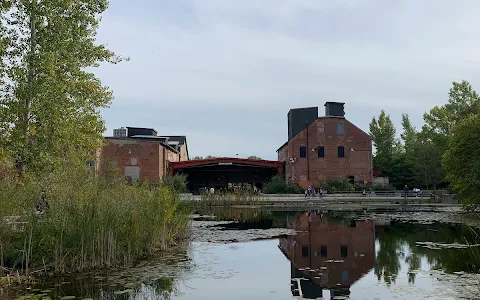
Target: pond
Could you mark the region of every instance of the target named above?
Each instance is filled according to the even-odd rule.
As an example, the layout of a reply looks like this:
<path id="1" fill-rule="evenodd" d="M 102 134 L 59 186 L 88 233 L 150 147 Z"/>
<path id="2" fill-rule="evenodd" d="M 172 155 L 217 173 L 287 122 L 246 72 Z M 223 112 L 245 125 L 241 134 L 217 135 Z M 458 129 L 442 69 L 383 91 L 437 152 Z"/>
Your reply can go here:
<path id="1" fill-rule="evenodd" d="M 308 212 L 260 211 L 251 210 L 238 210 L 199 211 L 192 221 L 192 241 L 188 244 L 131 267 L 56 279 L 6 294 L 0 294 L 0 299 L 117 299 L 288 299 L 300 297 L 314 299 L 480 299 L 480 253 L 478 232 L 464 225 L 437 222 L 438 215 L 430 214 L 427 221 L 418 222 L 402 214 L 396 217 L 333 213 L 312 210 Z"/>

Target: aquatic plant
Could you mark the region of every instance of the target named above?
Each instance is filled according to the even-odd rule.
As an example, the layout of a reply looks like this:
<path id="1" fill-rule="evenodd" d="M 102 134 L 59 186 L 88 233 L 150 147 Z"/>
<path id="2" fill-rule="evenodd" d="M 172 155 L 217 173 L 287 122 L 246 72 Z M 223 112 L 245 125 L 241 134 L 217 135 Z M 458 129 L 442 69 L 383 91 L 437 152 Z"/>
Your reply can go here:
<path id="1" fill-rule="evenodd" d="M 179 198 L 179 194 L 167 186 L 133 186 L 120 181 L 109 181 L 81 172 L 65 172 L 31 178 L 2 180 L 0 183 L 0 265 L 3 270 L 17 270 L 25 274 L 39 271 L 58 274 L 126 264 L 178 243 L 186 237 L 189 231 L 189 210 Z M 47 204 L 43 214 L 36 211 L 43 192 L 44 190 Z"/>

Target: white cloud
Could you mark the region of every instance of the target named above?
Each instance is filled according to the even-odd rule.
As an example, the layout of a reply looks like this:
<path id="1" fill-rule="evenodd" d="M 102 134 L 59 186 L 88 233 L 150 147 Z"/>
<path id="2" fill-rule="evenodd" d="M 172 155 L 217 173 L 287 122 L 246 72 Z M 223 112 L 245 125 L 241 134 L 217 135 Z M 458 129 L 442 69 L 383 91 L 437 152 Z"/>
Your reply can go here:
<path id="1" fill-rule="evenodd" d="M 99 41 L 106 43 L 120 54 L 132 57 L 129 63 L 99 68 L 98 74 L 114 91 L 119 100 L 105 116 L 110 131 L 116 124 L 127 125 L 149 121 L 148 127 L 169 128 L 171 120 L 164 115 L 178 116 L 175 128 L 184 130 L 189 136 L 191 153 L 211 153 L 210 148 L 230 153 L 228 145 L 235 146 L 235 152 L 252 153 L 252 132 L 262 132 L 254 142 L 261 147 L 259 156 L 275 158 L 275 151 L 286 135 L 286 114 L 289 108 L 314 105 L 322 106 L 325 101 L 345 101 L 348 118 L 367 131 L 370 118 L 383 108 L 387 110 L 398 124 L 401 112 L 409 112 L 418 127 L 421 123 L 421 114 L 433 106 L 445 103 L 452 80 L 468 79 L 475 86 L 479 87 L 480 43 L 475 37 L 480 21 L 476 17 L 480 2 L 472 1 L 321 1 L 231 0 L 137 1 L 134 11 L 128 1 L 113 1 L 101 25 Z M 209 111 L 226 116 L 235 115 L 235 124 L 221 123 Z M 213 144 L 225 143 L 225 147 L 199 141 L 221 139 Z M 141 108 L 136 114 L 129 113 L 134 107 Z M 126 116 L 120 120 L 117 115 Z"/>

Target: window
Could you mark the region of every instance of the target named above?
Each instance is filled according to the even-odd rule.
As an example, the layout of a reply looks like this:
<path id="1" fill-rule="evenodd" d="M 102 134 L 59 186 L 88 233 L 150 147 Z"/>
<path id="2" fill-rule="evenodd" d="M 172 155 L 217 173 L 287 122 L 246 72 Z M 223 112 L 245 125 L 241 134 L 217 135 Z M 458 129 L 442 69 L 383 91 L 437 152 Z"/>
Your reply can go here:
<path id="1" fill-rule="evenodd" d="M 137 158 L 131 158 L 131 163 L 132 165 L 136 165 L 137 163 Z"/>
<path id="2" fill-rule="evenodd" d="M 321 248 L 321 257 L 327 257 L 327 247 L 326 245 L 322 245 Z"/>
<path id="3" fill-rule="evenodd" d="M 318 157 L 320 158 L 324 157 L 325 153 L 324 152 L 324 146 L 320 146 L 322 147 L 318 147 L 317 152 L 318 150 Z"/>
<path id="4" fill-rule="evenodd" d="M 342 279 L 343 283 L 347 283 L 348 281 L 348 272 L 349 271 L 346 270 L 342 271 Z"/>
<path id="5" fill-rule="evenodd" d="M 309 251 L 308 247 L 306 246 L 302 246 L 302 257 L 308 257 Z"/>
<path id="6" fill-rule="evenodd" d="M 344 157 L 344 146 L 338 146 L 338 157 Z"/>
<path id="7" fill-rule="evenodd" d="M 301 158 L 305 158 L 307 153 L 307 150 L 305 146 L 301 146 L 300 149 L 300 156 Z"/>
<path id="8" fill-rule="evenodd" d="M 321 125 L 317 127 L 318 133 L 323 133 L 324 131 L 323 125 Z"/>
<path id="9" fill-rule="evenodd" d="M 343 245 L 342 247 L 341 245 L 341 257 L 345 258 L 346 257 L 348 256 L 348 250 L 347 245 Z"/>
<path id="10" fill-rule="evenodd" d="M 95 162 L 94 161 L 90 161 L 87 163 L 87 167 L 90 168 L 95 168 Z"/>
<path id="11" fill-rule="evenodd" d="M 342 123 L 338 123 L 337 126 L 337 134 L 339 135 L 343 135 L 344 133 L 344 124 Z"/>

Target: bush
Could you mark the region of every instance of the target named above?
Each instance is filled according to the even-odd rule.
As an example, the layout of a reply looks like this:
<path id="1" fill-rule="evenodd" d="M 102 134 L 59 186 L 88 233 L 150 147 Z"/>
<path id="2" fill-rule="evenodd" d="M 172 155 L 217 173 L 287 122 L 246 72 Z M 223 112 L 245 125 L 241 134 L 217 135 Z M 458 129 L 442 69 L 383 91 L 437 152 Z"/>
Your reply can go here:
<path id="1" fill-rule="evenodd" d="M 338 192 L 343 191 L 354 191 L 355 189 L 354 185 L 350 183 L 350 182 L 349 178 L 345 177 L 339 177 L 337 178 L 336 178 L 324 180 L 319 181 L 318 186 L 318 187 L 323 189 L 330 193 Z"/>
<path id="2" fill-rule="evenodd" d="M 374 191 L 396 191 L 396 187 L 392 185 L 375 185 L 373 188 Z"/>
<path id="3" fill-rule="evenodd" d="M 184 203 L 180 201 L 178 193 L 166 185 L 157 187 L 127 184 L 123 181 L 110 182 L 82 172 L 66 172 L 61 174 L 47 174 L 42 177 L 25 178 L 21 181 L 13 179 L 0 181 L 0 262 L 6 267 L 29 273 L 40 270 L 62 273 L 114 266 L 126 264 L 178 243 L 185 238 L 189 230 L 189 212 Z M 43 190 L 45 190 L 48 207 L 44 215 L 38 216 L 35 211 Z M 17 216 L 24 222 L 22 227 L 16 229 L 4 219 L 9 215 Z"/>
<path id="4" fill-rule="evenodd" d="M 270 181 L 266 182 L 263 187 L 263 193 L 266 194 L 299 194 L 303 193 L 303 189 L 297 185 L 288 185 L 285 181 L 281 176 L 275 175 L 277 176 L 272 177 Z"/>
<path id="5" fill-rule="evenodd" d="M 177 174 L 173 176 L 165 176 L 162 181 L 163 186 L 167 187 L 176 192 L 181 193 L 185 193 L 187 190 L 187 176 L 182 174 Z"/>

